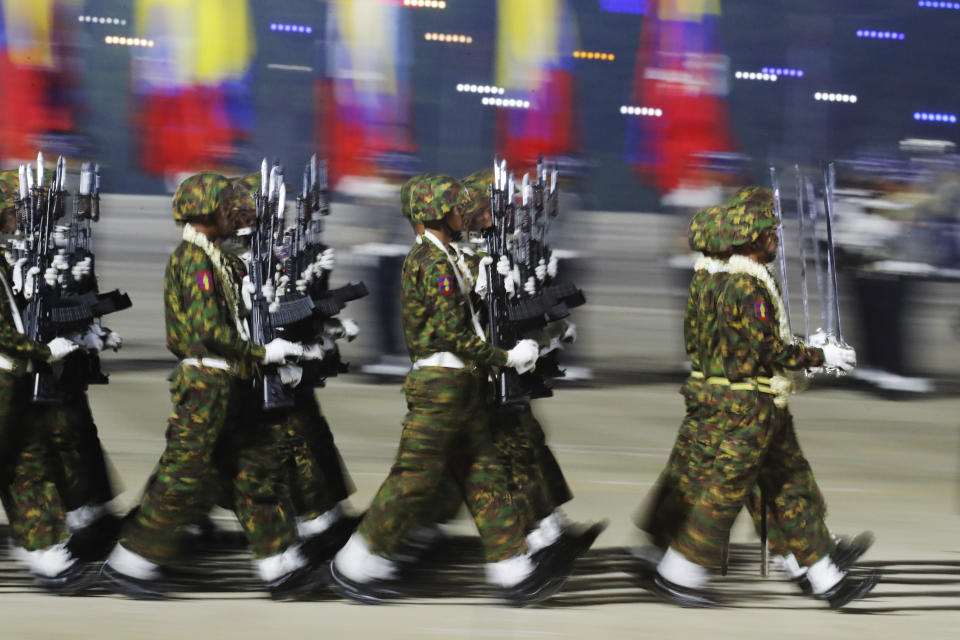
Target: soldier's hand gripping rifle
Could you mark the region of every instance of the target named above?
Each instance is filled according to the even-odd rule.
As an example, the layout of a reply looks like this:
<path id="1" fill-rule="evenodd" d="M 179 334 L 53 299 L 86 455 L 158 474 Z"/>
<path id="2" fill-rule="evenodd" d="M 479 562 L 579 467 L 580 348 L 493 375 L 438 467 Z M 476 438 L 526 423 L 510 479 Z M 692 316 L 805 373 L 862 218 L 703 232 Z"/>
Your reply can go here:
<path id="1" fill-rule="evenodd" d="M 267 295 L 273 288 L 273 250 L 274 236 L 278 213 L 285 205 L 285 189 L 282 171 L 278 165 L 274 165 L 267 176 L 267 163 L 264 158 L 261 167 L 261 189 L 255 196 L 257 214 L 251 238 L 251 256 L 249 268 L 249 276 L 252 285 L 250 319 L 251 339 L 255 344 L 264 345 L 278 337 L 271 315 L 271 301 Z M 263 365 L 256 382 L 263 408 L 270 409 L 294 406 L 292 390 L 283 384 L 276 365 Z"/>

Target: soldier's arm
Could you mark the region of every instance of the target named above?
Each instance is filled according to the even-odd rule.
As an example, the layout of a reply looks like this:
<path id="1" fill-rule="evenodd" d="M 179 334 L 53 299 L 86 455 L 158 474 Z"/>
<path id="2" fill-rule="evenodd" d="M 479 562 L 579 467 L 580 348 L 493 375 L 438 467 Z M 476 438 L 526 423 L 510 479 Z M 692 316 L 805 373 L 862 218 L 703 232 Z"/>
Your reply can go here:
<path id="1" fill-rule="evenodd" d="M 789 343 L 782 340 L 779 334 L 779 325 L 774 305 L 762 285 L 754 278 L 742 276 L 729 278 L 720 300 L 721 311 L 720 325 L 722 334 L 727 344 L 728 355 L 725 359 L 734 367 L 739 363 L 745 369 L 752 359 L 767 367 L 794 370 L 823 365 L 823 350 L 807 347 L 801 343 Z M 752 372 L 740 369 L 745 375 Z"/>
<path id="2" fill-rule="evenodd" d="M 18 331 L 13 318 L 13 310 L 9 303 L 6 292 L 0 289 L 0 353 L 17 360 L 28 360 L 45 361 L 51 355 L 47 346 L 31 339 Z"/>
<path id="3" fill-rule="evenodd" d="M 228 359 L 256 364 L 261 361 L 264 355 L 264 348 L 242 338 L 239 333 L 230 312 L 226 310 L 226 304 L 220 300 L 222 293 L 217 288 L 222 285 L 214 279 L 213 266 L 207 256 L 203 255 L 200 259 L 181 265 L 180 288 L 183 313 L 194 334 L 204 336 L 203 345 L 210 352 Z M 242 305 L 239 290 L 236 294 L 237 304 Z"/>
<path id="4" fill-rule="evenodd" d="M 692 356 L 695 352 L 697 347 L 697 296 L 704 277 L 702 272 L 699 271 L 694 273 L 691 283 L 684 318 L 684 327 L 683 331 L 685 352 L 688 356 Z"/>
<path id="5" fill-rule="evenodd" d="M 507 359 L 506 350 L 492 346 L 483 340 L 472 330 L 469 318 L 469 309 L 463 296 L 460 291 L 453 270 L 446 261 L 428 267 L 423 270 L 425 297 L 431 307 L 423 330 L 433 337 L 431 344 L 439 351 L 449 351 L 462 358 L 497 366 L 505 366 Z"/>

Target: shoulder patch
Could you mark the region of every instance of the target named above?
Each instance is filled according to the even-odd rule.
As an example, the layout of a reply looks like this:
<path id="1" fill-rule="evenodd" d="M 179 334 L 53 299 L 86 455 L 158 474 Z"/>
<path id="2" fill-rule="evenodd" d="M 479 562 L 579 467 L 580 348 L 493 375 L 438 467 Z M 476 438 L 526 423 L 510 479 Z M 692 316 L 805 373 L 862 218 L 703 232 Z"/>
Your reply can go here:
<path id="1" fill-rule="evenodd" d="M 452 277 L 447 275 L 443 275 L 438 278 L 438 286 L 441 293 L 447 296 L 452 294 L 454 290 Z"/>
<path id="2" fill-rule="evenodd" d="M 755 314 L 757 318 L 764 321 L 768 321 L 770 319 L 769 312 L 765 303 L 761 300 L 757 300 L 754 305 L 755 309 Z"/>
<path id="3" fill-rule="evenodd" d="M 207 270 L 204 270 L 196 273 L 197 285 L 200 291 L 207 292 L 212 291 L 213 279 L 211 271 Z"/>

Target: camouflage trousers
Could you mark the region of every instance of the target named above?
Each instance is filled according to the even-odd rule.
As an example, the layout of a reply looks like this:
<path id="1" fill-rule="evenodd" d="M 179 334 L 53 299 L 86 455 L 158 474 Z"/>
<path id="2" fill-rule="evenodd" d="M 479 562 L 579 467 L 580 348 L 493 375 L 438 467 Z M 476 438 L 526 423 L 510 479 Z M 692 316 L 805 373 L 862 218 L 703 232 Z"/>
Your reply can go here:
<path id="1" fill-rule="evenodd" d="M 103 504 L 113 499 L 118 493 L 113 485 L 105 453 L 100 442 L 86 393 L 81 391 L 68 394 L 66 403 L 40 406 L 36 407 L 37 420 L 48 434 L 55 461 L 52 472 L 66 509 L 70 511 L 86 505 Z"/>
<path id="2" fill-rule="evenodd" d="M 572 499 L 572 494 L 556 459 L 546 443 L 543 429 L 533 413 L 530 404 L 518 407 L 508 406 L 490 408 L 490 431 L 498 457 L 505 470 L 508 481 L 507 488 L 511 495 L 526 533 L 532 530 L 540 520 L 549 515 L 557 508 Z M 435 504 L 435 522 L 445 522 L 454 518 L 463 502 L 461 493 L 455 481 L 450 476 Z"/>
<path id="3" fill-rule="evenodd" d="M 528 403 L 518 407 L 507 406 L 494 408 L 491 413 L 491 430 L 495 447 L 508 474 L 508 488 L 524 518 L 527 532 L 533 528 L 539 520 L 551 514 L 556 508 L 572 499 L 572 494 L 556 459 L 547 445 L 543 429 Z"/>
<path id="4" fill-rule="evenodd" d="M 404 386 L 408 407 L 398 452 L 389 474 L 374 498 L 358 530 L 374 552 L 387 557 L 394 556 L 411 527 L 434 520 L 436 514 L 434 502 L 443 490 L 448 472 L 452 475 L 478 528 L 487 561 L 496 562 L 526 552 L 522 523 L 507 486 L 508 479 L 490 437 L 489 418 L 484 405 L 484 381 L 477 371 L 427 367 L 409 372 Z"/>
<path id="5" fill-rule="evenodd" d="M 257 430 L 251 420 L 241 419 L 244 397 L 248 403 L 252 394 L 239 387 L 241 383 L 225 372 L 215 369 L 179 366 L 171 386 L 174 409 L 168 423 L 165 449 L 148 484 L 137 512 L 121 533 L 121 544 L 159 565 L 174 560 L 179 550 L 179 533 L 184 527 L 201 521 L 220 496 L 220 480 L 226 473 L 232 480 L 233 506 L 255 557 L 265 557 L 282 551 L 297 541 L 293 509 L 272 442 L 272 433 Z"/>
<path id="6" fill-rule="evenodd" d="M 14 544 L 30 551 L 49 547 L 67 539 L 64 507 L 50 472 L 53 461 L 46 433 L 36 423 L 33 413 L 34 407 L 25 399 L 29 389 L 24 380 L 0 371 L 0 492 L 0 496 L 11 528 Z"/>
<path id="7" fill-rule="evenodd" d="M 704 418 L 710 414 L 708 407 L 712 401 L 700 380 L 688 379 L 680 390 L 685 400 L 686 411 L 665 469 L 661 473 L 644 509 L 637 515 L 636 525 L 649 535 L 653 544 L 663 550 L 672 544 L 706 482 L 716 453 L 718 430 Z M 786 540 L 768 508 L 767 525 L 768 544 L 773 555 L 786 555 L 790 553 Z M 760 531 L 761 501 L 762 493 L 759 486 L 754 486 L 746 501 L 746 506 L 759 536 Z M 825 513 L 825 505 L 811 471 L 803 476 L 810 496 L 814 496 L 816 507 Z M 700 429 L 701 421 L 706 422 L 706 428 Z"/>
<path id="8" fill-rule="evenodd" d="M 809 566 L 828 553 L 833 544 L 825 524 L 825 507 L 810 467 L 798 443 L 789 411 L 775 408 L 771 395 L 756 392 L 717 392 L 717 397 L 703 407 L 698 428 L 699 442 L 713 462 L 705 470 L 703 482 L 684 522 L 671 545 L 690 560 L 705 566 L 716 566 L 734 520 L 745 503 L 753 502 L 755 509 L 759 504 L 758 499 L 748 500 L 758 486 L 766 503 L 771 526 L 783 538 L 774 542 L 775 553 L 793 553 L 801 566 Z"/>

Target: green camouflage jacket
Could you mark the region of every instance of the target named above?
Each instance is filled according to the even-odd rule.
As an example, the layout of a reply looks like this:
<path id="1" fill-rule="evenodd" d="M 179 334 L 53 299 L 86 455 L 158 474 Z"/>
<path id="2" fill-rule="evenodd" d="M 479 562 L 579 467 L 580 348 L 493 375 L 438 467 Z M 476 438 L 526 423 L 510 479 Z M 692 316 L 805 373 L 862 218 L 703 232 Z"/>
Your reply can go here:
<path id="1" fill-rule="evenodd" d="M 413 245 L 403 264 L 401 283 L 402 321 L 406 343 L 412 362 L 438 352 L 451 352 L 464 360 L 498 366 L 506 365 L 506 351 L 492 346 L 480 339 L 473 330 L 467 301 L 460 289 L 452 267 L 443 252 L 427 239 Z"/>
<path id="2" fill-rule="evenodd" d="M 242 338 L 237 329 L 225 298 L 220 292 L 223 286 L 234 286 L 230 283 L 220 283 L 211 261 L 201 248 L 185 240 L 175 249 L 168 262 L 164 278 L 165 316 L 168 349 L 179 358 L 200 357 L 221 357 L 232 363 L 235 374 L 242 378 L 250 377 L 255 367 L 264 356 L 264 348 Z"/>
<path id="3" fill-rule="evenodd" d="M 29 360 L 44 361 L 50 356 L 50 352 L 46 345 L 34 341 L 18 331 L 13 318 L 13 310 L 10 304 L 7 291 L 12 292 L 12 281 L 10 275 L 10 269 L 5 259 L 0 258 L 0 275 L 3 279 L 6 287 L 0 282 L 0 353 L 10 359 L 20 363 Z M 22 314 L 23 308 L 18 300 L 17 304 Z"/>
<path id="4" fill-rule="evenodd" d="M 739 274 L 716 274 L 703 285 L 698 306 L 697 328 L 699 333 L 697 352 L 705 375 L 725 377 L 734 382 L 761 376 L 770 377 L 776 369 L 796 370 L 823 365 L 822 350 L 798 344 L 787 344 L 779 337 L 778 324 L 773 305 L 763 285 L 754 276 Z"/>

